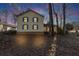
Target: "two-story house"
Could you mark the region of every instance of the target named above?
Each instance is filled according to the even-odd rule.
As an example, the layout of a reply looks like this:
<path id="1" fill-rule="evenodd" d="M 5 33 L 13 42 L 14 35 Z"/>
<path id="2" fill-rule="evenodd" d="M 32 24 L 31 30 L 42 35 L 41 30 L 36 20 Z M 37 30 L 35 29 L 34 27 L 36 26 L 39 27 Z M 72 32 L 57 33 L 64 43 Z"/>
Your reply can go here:
<path id="1" fill-rule="evenodd" d="M 44 16 L 40 14 L 33 10 L 30 9 L 26 11 L 21 13 L 18 15 L 16 15 L 17 21 L 17 32 L 44 32 L 44 26 L 43 22 L 44 20 Z"/>
<path id="2" fill-rule="evenodd" d="M 17 32 L 44 32 L 44 26 L 43 22 L 44 20 L 44 16 L 40 14 L 33 10 L 30 9 L 26 11 L 21 13 L 18 15 L 16 15 L 17 21 Z"/>

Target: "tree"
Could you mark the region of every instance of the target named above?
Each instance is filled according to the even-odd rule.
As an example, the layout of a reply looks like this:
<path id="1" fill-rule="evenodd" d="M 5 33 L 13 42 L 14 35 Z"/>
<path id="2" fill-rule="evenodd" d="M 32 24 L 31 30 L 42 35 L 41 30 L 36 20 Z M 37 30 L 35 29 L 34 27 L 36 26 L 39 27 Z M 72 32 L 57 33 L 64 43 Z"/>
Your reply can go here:
<path id="1" fill-rule="evenodd" d="M 17 5 L 19 4 L 13 3 L 11 4 L 10 4 L 17 12 L 21 12 L 21 8 Z"/>
<path id="2" fill-rule="evenodd" d="M 4 21 L 4 23 L 7 23 L 8 11 L 9 10 L 5 9 L 1 11 L 3 12 L 5 18 Z"/>
<path id="3" fill-rule="evenodd" d="M 66 14 L 65 16 L 66 10 L 65 12 L 66 8 L 66 4 L 64 2 L 63 5 L 63 29 L 64 35 L 66 30 L 65 28 L 66 18 Z"/>
<path id="4" fill-rule="evenodd" d="M 50 29 L 49 29 L 51 34 L 51 31 L 53 35 L 54 33 L 53 24 L 53 20 L 52 9 L 52 5 L 53 4 L 49 3 L 48 4 L 49 16 L 50 25 Z"/>
<path id="5" fill-rule="evenodd" d="M 16 24 L 16 16 L 15 15 L 20 13 L 21 12 L 21 8 L 19 7 L 17 3 L 11 3 L 11 5 L 10 3 L 11 7 L 15 10 L 12 14 L 14 20 L 14 24 Z"/>
<path id="6" fill-rule="evenodd" d="M 57 23 L 59 23 L 58 20 L 58 16 L 55 10 L 54 5 L 53 3 L 53 11 L 56 18 L 57 28 L 57 33 L 58 31 L 59 24 Z"/>
<path id="7" fill-rule="evenodd" d="M 60 15 L 60 27 L 62 30 L 63 20 L 62 22 L 63 18 L 61 14 Z"/>

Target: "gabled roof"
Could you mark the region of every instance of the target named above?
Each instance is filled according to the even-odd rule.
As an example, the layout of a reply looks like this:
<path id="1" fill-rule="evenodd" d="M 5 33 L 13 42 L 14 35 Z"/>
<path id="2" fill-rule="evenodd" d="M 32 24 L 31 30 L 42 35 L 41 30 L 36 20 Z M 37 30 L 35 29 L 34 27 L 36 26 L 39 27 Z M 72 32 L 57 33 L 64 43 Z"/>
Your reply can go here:
<path id="1" fill-rule="evenodd" d="M 17 17 L 26 13 L 30 11 L 31 11 L 43 17 L 44 17 L 44 16 L 35 11 L 31 9 L 28 9 L 28 10 L 21 13 L 15 16 Z"/>

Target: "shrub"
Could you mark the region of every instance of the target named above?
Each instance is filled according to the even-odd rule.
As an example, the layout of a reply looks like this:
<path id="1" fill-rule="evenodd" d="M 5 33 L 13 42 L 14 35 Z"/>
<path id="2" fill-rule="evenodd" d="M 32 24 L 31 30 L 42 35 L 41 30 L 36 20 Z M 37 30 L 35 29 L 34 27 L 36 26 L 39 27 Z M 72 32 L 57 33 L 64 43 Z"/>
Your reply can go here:
<path id="1" fill-rule="evenodd" d="M 16 34 L 18 32 L 15 30 L 8 30 L 10 31 L 5 31 L 2 33 L 7 34 Z"/>

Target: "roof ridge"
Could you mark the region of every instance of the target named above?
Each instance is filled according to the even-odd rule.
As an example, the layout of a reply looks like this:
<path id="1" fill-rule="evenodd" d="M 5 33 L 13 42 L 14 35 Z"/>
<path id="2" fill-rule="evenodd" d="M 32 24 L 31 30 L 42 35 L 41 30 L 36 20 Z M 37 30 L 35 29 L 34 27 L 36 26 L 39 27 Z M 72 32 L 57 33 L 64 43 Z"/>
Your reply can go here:
<path id="1" fill-rule="evenodd" d="M 24 11 L 18 15 L 15 16 L 17 17 L 27 12 L 31 11 L 40 15 L 44 17 L 44 16 L 40 14 L 32 9 L 29 8 L 25 11 Z"/>

